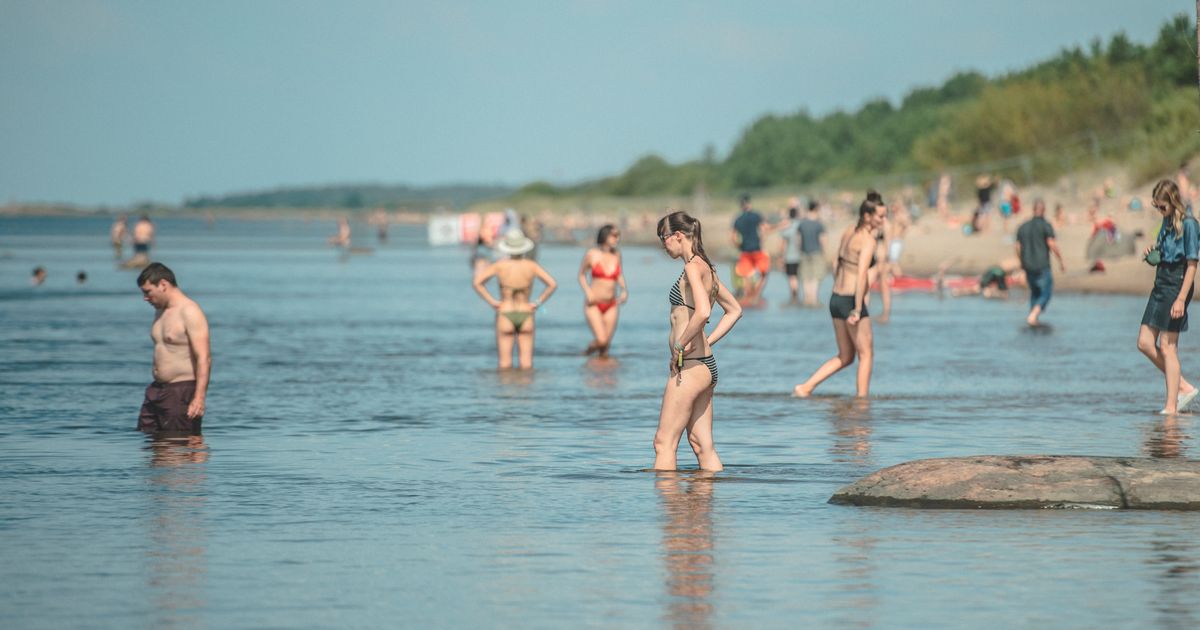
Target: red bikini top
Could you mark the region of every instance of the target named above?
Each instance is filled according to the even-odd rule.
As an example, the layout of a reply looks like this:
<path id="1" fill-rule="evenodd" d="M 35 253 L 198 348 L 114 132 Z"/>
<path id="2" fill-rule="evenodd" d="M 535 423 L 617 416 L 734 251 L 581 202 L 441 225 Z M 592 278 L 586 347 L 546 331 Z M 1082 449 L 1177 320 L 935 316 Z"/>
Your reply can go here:
<path id="1" fill-rule="evenodd" d="M 620 265 L 619 263 L 611 274 L 606 274 L 603 269 L 603 268 L 599 262 L 593 265 L 591 272 L 593 279 L 604 279 L 616 281 L 620 275 Z"/>

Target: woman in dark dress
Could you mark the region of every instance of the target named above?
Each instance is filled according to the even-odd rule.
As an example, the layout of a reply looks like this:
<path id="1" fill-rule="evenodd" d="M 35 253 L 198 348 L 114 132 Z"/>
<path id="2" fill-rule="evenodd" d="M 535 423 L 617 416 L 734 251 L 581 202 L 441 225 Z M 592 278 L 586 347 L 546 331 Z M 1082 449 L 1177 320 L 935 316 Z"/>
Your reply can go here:
<path id="1" fill-rule="evenodd" d="M 1155 283 L 1142 318 L 1137 346 L 1165 376 L 1166 390 L 1166 402 L 1160 414 L 1175 414 L 1193 401 L 1200 391 L 1182 377 L 1178 353 L 1178 335 L 1188 328 L 1187 308 L 1192 298 L 1197 264 L 1200 254 L 1200 223 L 1187 212 L 1176 183 L 1162 179 L 1155 187 L 1152 195 L 1154 207 L 1162 214 L 1163 219 L 1155 247 L 1146 251 L 1146 261 L 1156 267 Z"/>

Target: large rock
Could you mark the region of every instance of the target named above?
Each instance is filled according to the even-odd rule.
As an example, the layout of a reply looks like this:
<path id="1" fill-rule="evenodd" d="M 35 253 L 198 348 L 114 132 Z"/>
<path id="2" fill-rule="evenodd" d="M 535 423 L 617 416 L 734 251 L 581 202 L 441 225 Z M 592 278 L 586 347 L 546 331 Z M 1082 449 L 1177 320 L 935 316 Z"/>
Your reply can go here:
<path id="1" fill-rule="evenodd" d="M 840 489 L 829 501 L 834 504 L 931 508 L 1069 508 L 1073 507 L 1125 509 L 1200 510 L 1200 460 L 1035 455 L 1031 456 L 981 456 L 917 460 L 882 469 Z"/>

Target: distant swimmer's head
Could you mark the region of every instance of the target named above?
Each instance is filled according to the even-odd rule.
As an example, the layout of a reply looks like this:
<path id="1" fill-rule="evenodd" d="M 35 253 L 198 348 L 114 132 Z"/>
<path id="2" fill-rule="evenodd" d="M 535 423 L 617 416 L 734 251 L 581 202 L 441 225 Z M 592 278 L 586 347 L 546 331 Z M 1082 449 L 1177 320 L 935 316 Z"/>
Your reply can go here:
<path id="1" fill-rule="evenodd" d="M 172 291 L 177 290 L 177 283 L 174 273 L 162 263 L 154 262 L 145 267 L 138 276 L 137 283 L 143 294 L 144 300 L 157 308 L 165 307 Z"/>
<path id="2" fill-rule="evenodd" d="M 77 284 L 81 285 L 86 283 L 88 278 L 87 271 L 79 270 L 76 275 Z"/>
<path id="3" fill-rule="evenodd" d="M 495 248 L 503 254 L 513 257 L 518 257 L 528 253 L 534 249 L 535 243 L 525 235 L 520 228 L 514 227 L 508 230 L 502 240 L 497 243 Z"/>
<path id="4" fill-rule="evenodd" d="M 47 276 L 47 272 L 45 268 L 41 266 L 38 266 L 33 269 L 31 277 L 31 283 L 35 286 L 41 285 L 45 280 Z"/>
<path id="5" fill-rule="evenodd" d="M 1152 195 L 1152 205 L 1167 219 L 1171 220 L 1173 229 L 1175 234 L 1182 234 L 1182 222 L 1186 212 L 1186 208 L 1183 202 L 1178 185 L 1170 179 L 1162 179 L 1155 185 Z"/>
<path id="6" fill-rule="evenodd" d="M 621 235 L 620 231 L 614 224 L 606 224 L 599 229 L 596 241 L 597 245 L 601 247 L 608 247 L 615 250 L 619 242 Z"/>
<path id="7" fill-rule="evenodd" d="M 705 255 L 702 238 L 701 222 L 684 211 L 674 211 L 660 219 L 657 226 L 658 235 L 664 248 L 673 259 L 683 257 L 687 260 L 694 256 L 699 256 L 712 267 L 711 260 Z"/>

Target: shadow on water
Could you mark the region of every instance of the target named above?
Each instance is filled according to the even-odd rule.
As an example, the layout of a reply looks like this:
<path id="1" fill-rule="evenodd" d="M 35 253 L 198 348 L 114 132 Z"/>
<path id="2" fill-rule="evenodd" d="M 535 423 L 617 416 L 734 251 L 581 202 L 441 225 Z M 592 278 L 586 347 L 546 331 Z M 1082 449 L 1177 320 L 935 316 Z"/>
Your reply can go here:
<path id="1" fill-rule="evenodd" d="M 864 466 L 871 464 L 871 450 L 872 423 L 870 400 L 865 398 L 850 398 L 833 401 L 828 410 L 832 441 L 829 450 L 834 462 L 846 462 Z"/>
<path id="2" fill-rule="evenodd" d="M 1156 531 L 1150 542 L 1150 555 L 1145 561 L 1153 571 L 1151 580 L 1156 589 L 1153 596 L 1152 605 L 1158 616 L 1156 626 L 1171 629 L 1190 629 L 1200 627 L 1200 618 L 1196 616 L 1195 598 L 1200 589 L 1200 560 L 1197 556 L 1197 547 L 1188 528 L 1183 531 Z"/>
<path id="3" fill-rule="evenodd" d="M 1185 457 L 1187 453 L 1187 442 L 1191 437 L 1183 431 L 1179 417 L 1175 416 L 1165 416 L 1161 421 L 1148 424 L 1144 431 L 1143 451 L 1146 456 L 1154 458 L 1178 458 Z"/>
<path id="4" fill-rule="evenodd" d="M 698 471 L 694 473 L 660 472 L 655 483 L 663 510 L 663 550 L 662 555 L 666 576 L 663 620 L 677 628 L 712 628 L 714 579 L 714 544 L 712 510 L 714 488 L 712 473 Z"/>
<path id="5" fill-rule="evenodd" d="M 146 448 L 149 452 L 150 508 L 147 513 L 148 545 L 146 549 L 148 590 L 157 618 L 152 625 L 156 627 L 197 627 L 205 625 L 197 613 L 207 606 L 201 595 L 205 591 L 207 569 L 206 556 L 206 525 L 204 519 L 206 504 L 206 474 L 209 452 L 202 436 L 176 437 L 152 436 Z"/>

